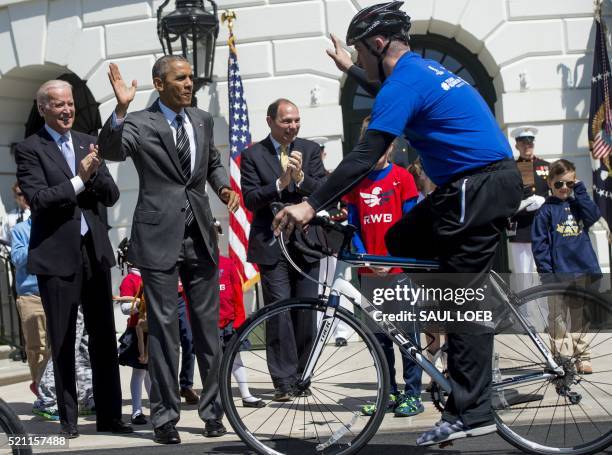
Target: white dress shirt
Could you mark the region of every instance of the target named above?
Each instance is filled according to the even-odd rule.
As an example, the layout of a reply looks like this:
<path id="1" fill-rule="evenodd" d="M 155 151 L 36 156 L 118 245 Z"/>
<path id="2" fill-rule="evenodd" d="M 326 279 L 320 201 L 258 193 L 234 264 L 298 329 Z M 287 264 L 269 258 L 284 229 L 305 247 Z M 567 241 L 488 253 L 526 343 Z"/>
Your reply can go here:
<path id="1" fill-rule="evenodd" d="M 78 164 L 80 164 L 76 162 L 76 153 L 73 145 L 72 138 L 69 131 L 66 136 L 69 138 L 68 143 L 70 147 L 73 151 L 75 155 L 75 162 L 72 167 L 69 162 L 67 163 L 70 169 L 74 166 L 76 175 L 70 180 L 73 187 L 76 195 L 80 194 L 85 188 L 84 183 L 81 178 L 78 174 Z M 62 155 L 63 156 L 61 139 L 62 135 L 56 131 L 45 124 L 45 128 L 52 138 L 58 147 L 59 150 Z"/>

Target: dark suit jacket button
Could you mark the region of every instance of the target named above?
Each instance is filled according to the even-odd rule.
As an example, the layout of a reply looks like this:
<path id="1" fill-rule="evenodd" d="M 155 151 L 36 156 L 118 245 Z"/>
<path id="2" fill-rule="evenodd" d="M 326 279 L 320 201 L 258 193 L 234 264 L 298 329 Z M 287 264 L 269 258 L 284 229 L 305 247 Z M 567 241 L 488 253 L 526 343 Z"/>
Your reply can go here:
<path id="1" fill-rule="evenodd" d="M 181 212 L 185 212 L 185 208 L 183 208 L 182 207 Z"/>

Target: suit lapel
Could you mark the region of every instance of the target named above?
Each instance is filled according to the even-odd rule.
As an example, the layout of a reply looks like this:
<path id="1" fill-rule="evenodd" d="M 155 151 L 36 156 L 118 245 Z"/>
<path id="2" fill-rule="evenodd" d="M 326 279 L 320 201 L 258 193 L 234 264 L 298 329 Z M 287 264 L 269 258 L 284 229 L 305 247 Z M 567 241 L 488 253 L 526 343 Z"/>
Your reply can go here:
<path id="1" fill-rule="evenodd" d="M 166 119 L 160 109 L 157 100 L 152 106 L 150 113 L 150 117 L 153 122 L 155 130 L 157 131 L 163 143 L 164 147 L 180 176 L 183 177 L 182 171 L 177 152 L 172 132 Z"/>
<path id="2" fill-rule="evenodd" d="M 186 111 L 192 125 L 196 142 L 195 147 L 196 152 L 194 168 L 191 176 L 190 180 L 194 178 L 194 176 L 198 171 L 200 169 L 201 163 L 205 153 L 203 146 L 204 144 L 204 122 L 198 114 L 196 109 L 187 108 Z"/>
<path id="3" fill-rule="evenodd" d="M 56 142 L 53 140 L 44 127 L 39 131 L 40 141 L 43 147 L 44 153 L 48 155 L 53 163 L 70 179 L 73 177 L 72 172 L 68 165 L 65 159 Z"/>
<path id="4" fill-rule="evenodd" d="M 71 131 L 71 135 L 75 157 L 75 172 L 78 174 L 79 164 L 85 157 L 89 152 L 89 144 L 85 144 L 85 142 L 78 136 Z"/>
<path id="5" fill-rule="evenodd" d="M 281 168 L 280 161 L 274 146 L 269 136 L 264 139 L 261 143 L 266 149 L 263 154 L 264 161 L 268 164 L 271 169 L 276 177 L 280 177 L 282 171 Z"/>

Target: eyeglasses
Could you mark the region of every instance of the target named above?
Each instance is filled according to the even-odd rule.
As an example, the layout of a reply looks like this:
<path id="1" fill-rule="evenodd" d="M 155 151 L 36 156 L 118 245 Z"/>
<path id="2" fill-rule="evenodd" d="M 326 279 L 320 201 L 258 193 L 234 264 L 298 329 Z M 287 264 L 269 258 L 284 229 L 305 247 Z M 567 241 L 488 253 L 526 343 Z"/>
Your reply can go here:
<path id="1" fill-rule="evenodd" d="M 574 181 L 557 181 L 553 183 L 555 189 L 561 189 L 564 185 L 569 189 L 575 188 L 574 187 L 576 182 Z"/>

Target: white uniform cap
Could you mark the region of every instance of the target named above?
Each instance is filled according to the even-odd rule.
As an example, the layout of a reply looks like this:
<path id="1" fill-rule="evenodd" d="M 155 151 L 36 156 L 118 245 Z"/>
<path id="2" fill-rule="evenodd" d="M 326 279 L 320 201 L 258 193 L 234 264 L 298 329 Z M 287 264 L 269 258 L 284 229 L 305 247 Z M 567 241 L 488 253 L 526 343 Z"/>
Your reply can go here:
<path id="1" fill-rule="evenodd" d="M 534 137 L 537 135 L 538 131 L 539 130 L 535 127 L 531 126 L 523 126 L 513 130 L 511 133 L 511 136 L 516 139 L 518 138 L 527 137 Z"/>
<path id="2" fill-rule="evenodd" d="M 310 140 L 318 144 L 319 144 L 320 147 L 324 147 L 326 143 L 329 139 L 326 137 L 312 137 L 308 139 Z"/>

